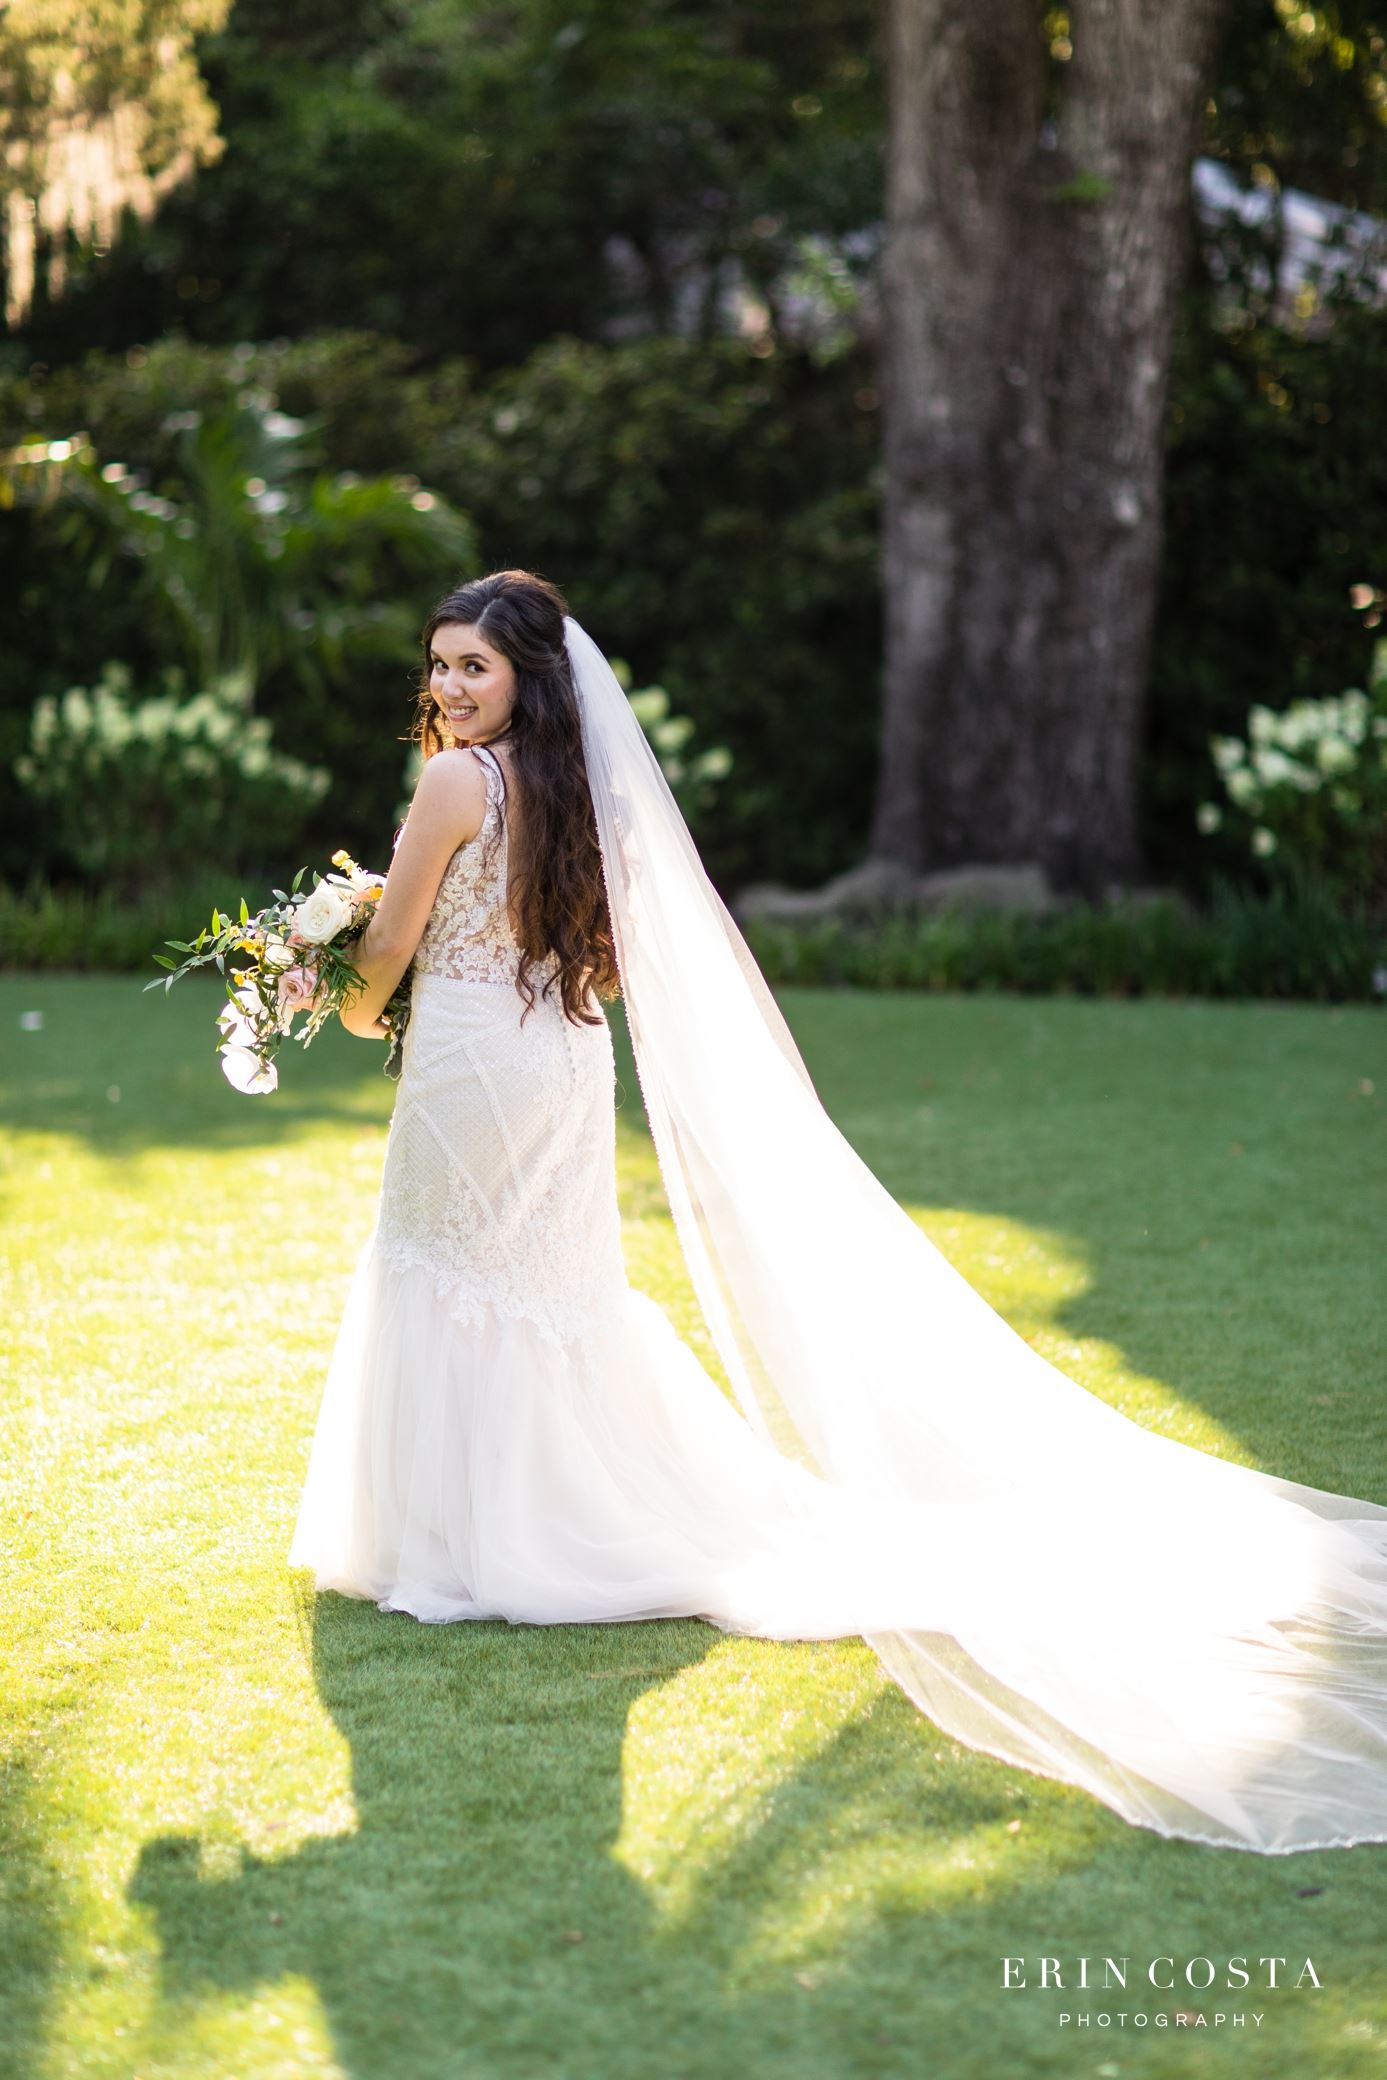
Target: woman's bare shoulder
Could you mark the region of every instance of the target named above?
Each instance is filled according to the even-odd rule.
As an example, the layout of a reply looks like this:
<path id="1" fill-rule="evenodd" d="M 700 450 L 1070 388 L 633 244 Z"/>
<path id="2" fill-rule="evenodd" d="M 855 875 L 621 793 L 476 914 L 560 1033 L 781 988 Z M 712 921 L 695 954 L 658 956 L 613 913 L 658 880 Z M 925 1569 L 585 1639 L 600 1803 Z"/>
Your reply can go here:
<path id="1" fill-rule="evenodd" d="M 425 761 L 415 786 L 412 805 L 428 801 L 442 804 L 455 801 L 465 806 L 484 798 L 486 790 L 486 767 L 471 746 L 454 746 L 436 752 Z"/>

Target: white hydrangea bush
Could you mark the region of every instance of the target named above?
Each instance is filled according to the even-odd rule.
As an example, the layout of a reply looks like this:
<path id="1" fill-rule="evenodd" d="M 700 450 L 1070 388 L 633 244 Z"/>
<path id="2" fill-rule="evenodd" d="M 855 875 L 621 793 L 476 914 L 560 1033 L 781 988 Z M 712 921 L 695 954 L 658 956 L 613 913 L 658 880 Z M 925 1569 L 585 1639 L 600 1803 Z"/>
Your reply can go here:
<path id="1" fill-rule="evenodd" d="M 277 849 L 291 841 L 329 785 L 329 772 L 277 749 L 269 720 L 251 713 L 249 685 L 242 676 L 229 676 L 187 695 L 177 674 L 167 675 L 163 692 L 141 698 L 133 694 L 129 668 L 112 661 L 95 684 L 39 699 L 32 711 L 26 751 L 15 761 L 16 778 L 49 811 L 56 843 L 89 882 L 122 895 L 137 894 L 213 868 L 236 868 L 263 847 L 265 832 L 273 832 Z"/>
<path id="2" fill-rule="evenodd" d="M 1348 900 L 1371 907 L 1387 905 L 1387 639 L 1376 643 L 1367 687 L 1319 699 L 1299 699 L 1280 712 L 1258 703 L 1248 710 L 1246 739 L 1214 734 L 1208 741 L 1227 801 L 1203 801 L 1196 810 L 1196 827 L 1206 835 L 1225 830 L 1243 841 L 1253 857 L 1289 875 L 1314 876 Z"/>

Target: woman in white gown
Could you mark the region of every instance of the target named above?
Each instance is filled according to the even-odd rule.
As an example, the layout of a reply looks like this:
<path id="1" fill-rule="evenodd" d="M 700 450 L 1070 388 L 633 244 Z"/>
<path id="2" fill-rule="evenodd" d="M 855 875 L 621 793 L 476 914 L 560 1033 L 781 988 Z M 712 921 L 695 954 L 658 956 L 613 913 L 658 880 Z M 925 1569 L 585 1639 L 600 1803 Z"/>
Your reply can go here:
<path id="1" fill-rule="evenodd" d="M 542 1624 L 697 1615 L 740 1630 L 837 1635 L 859 1629 L 846 1617 L 835 1624 L 811 1590 L 794 1616 L 764 1594 L 780 1541 L 779 1597 L 813 1559 L 813 1539 L 785 1548 L 819 1484 L 756 1438 L 650 1298 L 629 1286 L 622 1251 L 615 1172 L 615 1068 L 609 1026 L 597 1007 L 582 1022 L 567 1015 L 552 955 L 529 967 L 530 1003 L 517 987 L 521 952 L 508 906 L 517 793 L 514 667 L 461 614 L 486 612 L 465 593 L 442 605 L 426 633 L 432 692 L 460 702 L 454 743 L 429 776 L 448 783 L 462 839 L 448 858 L 412 958 L 412 1002 L 377 1211 L 336 1340 L 290 1559 L 315 1566 L 317 1584 L 432 1622 L 481 1617 Z M 576 707 L 560 752 L 570 758 L 585 825 L 590 823 Z M 394 919 L 389 883 L 360 960 L 367 977 Z M 392 959 L 350 1023 L 368 1036 L 398 964 Z M 391 875 L 412 866 L 408 818 Z M 443 837 L 425 857 L 424 875 L 455 832 L 440 809 Z M 588 870 L 601 891 L 596 831 Z"/>
<path id="2" fill-rule="evenodd" d="M 425 630 L 424 771 L 359 962 L 367 986 L 348 1022 L 366 1037 L 410 964 L 414 989 L 376 1222 L 358 1262 L 329 1370 L 289 1557 L 327 1587 L 433 1623 L 477 1617 L 546 1624 L 698 1615 L 727 1630 L 788 1639 L 865 1634 L 905 1692 L 950 1734 L 1020 1766 L 1086 1787 L 1136 1825 L 1265 1853 L 1387 1839 L 1387 1508 L 1238 1467 L 1147 1432 L 1071 1382 L 1008 1327 L 901 1212 L 828 1121 L 764 981 L 716 895 L 609 666 L 548 581 L 514 570 L 474 581 L 442 601 Z M 619 982 L 679 1240 L 742 1414 L 624 1271 L 615 1185 L 614 1067 L 608 1026 L 594 1000 Z"/>

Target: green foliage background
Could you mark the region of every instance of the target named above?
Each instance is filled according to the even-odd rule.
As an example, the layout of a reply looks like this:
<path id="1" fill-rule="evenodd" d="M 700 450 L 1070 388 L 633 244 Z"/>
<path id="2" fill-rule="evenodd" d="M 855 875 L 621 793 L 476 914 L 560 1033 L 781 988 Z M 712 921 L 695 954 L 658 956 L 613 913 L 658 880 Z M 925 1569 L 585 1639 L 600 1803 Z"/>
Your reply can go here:
<path id="1" fill-rule="evenodd" d="M 178 495 L 180 463 L 170 415 L 220 409 L 247 387 L 310 423 L 323 471 L 418 478 L 472 527 L 476 569 L 523 563 L 556 578 L 600 641 L 695 721 L 694 753 L 725 744 L 734 762 L 696 834 L 720 886 L 769 877 L 811 886 L 860 856 L 872 788 L 880 678 L 879 419 L 866 240 L 830 261 L 813 241 L 880 226 L 885 93 L 878 19 L 857 0 L 604 8 L 598 0 L 503 0 L 499 3 L 238 0 L 224 29 L 197 44 L 226 145 L 221 158 L 107 251 L 70 250 L 67 288 L 0 345 L 0 441 L 87 431 L 101 457 L 147 472 L 152 489 Z M 1195 250 L 1182 309 L 1169 405 L 1166 539 L 1147 723 L 1142 822 L 1150 877 L 1200 892 L 1248 862 L 1195 830 L 1194 808 L 1214 787 L 1208 734 L 1241 730 L 1248 708 L 1362 684 L 1387 587 L 1387 456 L 1380 399 L 1387 311 L 1346 305 L 1322 338 L 1319 311 L 1274 315 L 1256 280 L 1279 236 L 1276 218 L 1246 238 L 1235 311 Z M 1356 210 L 1387 210 L 1387 40 L 1374 3 L 1305 9 L 1282 0 L 1236 0 L 1205 116 L 1202 150 L 1273 195 L 1294 182 Z M 36 695 L 91 681 L 112 654 L 150 681 L 170 659 L 120 559 L 105 570 L 26 512 L 0 512 L 0 549 L 13 580 L 0 604 L 0 762 L 10 763 Z M 403 641 L 398 659 L 348 655 L 315 687 L 280 665 L 256 692 L 286 748 L 329 760 L 336 783 L 312 840 L 378 856 L 397 800 L 414 659 Z M 404 574 L 388 557 L 357 578 L 406 626 L 458 572 Z M 789 291 L 809 273 L 830 284 L 843 322 L 819 338 L 796 338 Z M 734 259 L 769 310 L 768 331 L 728 332 L 716 295 Z M 44 830 L 23 807 L 0 839 L 0 875 L 44 864 Z M 1058 7 L 1039 26 L 1061 64 L 1072 26 Z"/>

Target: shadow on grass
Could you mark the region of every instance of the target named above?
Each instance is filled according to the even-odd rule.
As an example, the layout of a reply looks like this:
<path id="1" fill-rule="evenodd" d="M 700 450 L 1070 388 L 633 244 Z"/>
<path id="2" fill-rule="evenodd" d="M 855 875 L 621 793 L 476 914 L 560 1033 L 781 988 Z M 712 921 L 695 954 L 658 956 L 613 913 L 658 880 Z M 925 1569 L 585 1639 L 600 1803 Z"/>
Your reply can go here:
<path id="1" fill-rule="evenodd" d="M 305 1050 L 297 1040 L 286 1042 L 278 1057 L 279 1088 L 250 1097 L 233 1092 L 219 1072 L 215 1018 L 223 998 L 215 978 L 194 977 L 167 996 L 125 977 L 0 976 L 0 1031 L 4 1032 L 0 1127 L 18 1135 L 39 1132 L 71 1137 L 104 1158 L 192 1148 L 209 1152 L 280 1146 L 324 1123 L 387 1125 L 397 1085 L 384 1074 L 385 1045 L 357 1040 L 330 1022 Z M 618 1010 L 613 1020 L 626 1065 L 618 1086 L 618 1119 L 645 1138 L 638 1083 Z M 37 1013 L 44 1023 L 37 1030 L 20 1029 L 19 1017 Z"/>
<path id="2" fill-rule="evenodd" d="M 907 1859 L 925 1841 L 939 1850 L 1016 1812 L 1016 1774 L 974 1758 L 939 1797 L 934 1818 L 911 1756 L 941 1738 L 928 1728 L 903 1744 L 900 1723 L 916 1717 L 895 1692 L 847 1727 L 765 1805 L 728 1856 L 705 1861 L 689 1846 L 700 1876 L 686 1914 L 667 1924 L 653 1895 L 613 1853 L 632 1791 L 627 1722 L 644 1694 L 695 1669 L 724 1635 L 699 1621 L 583 1627 L 423 1626 L 332 1594 L 310 1600 L 314 1675 L 324 1704 L 350 1747 L 355 1831 L 305 1841 L 278 1859 L 239 1852 L 232 1867 L 208 1873 L 205 1843 L 186 1835 L 146 1842 L 128 1896 L 152 1917 L 161 1952 L 160 2027 L 169 2029 L 213 1989 L 240 1995 L 300 1975 L 316 1988 L 337 2062 L 357 2080 L 435 2080 L 456 2073 L 615 2076 L 747 2073 L 772 2053 L 795 2072 L 917 2071 L 915 2044 L 894 2034 L 866 1997 L 883 1957 L 851 1940 L 835 1952 L 829 2014 L 815 2011 L 790 1959 L 759 1955 L 767 1918 L 782 1915 L 824 1858 L 889 1829 Z M 900 1970 L 926 1966 L 927 1932 L 891 1919 L 879 1935 Z M 658 2048 L 646 2039 L 647 2016 L 658 2020 Z"/>
<path id="3" fill-rule="evenodd" d="M 1320 1906 L 1355 1901 L 1365 1947 L 1372 1943 L 1371 1849 L 1272 1860 L 1157 1841 L 1077 1794 L 957 1749 L 890 1687 L 765 1795 L 719 1848 L 693 1839 L 676 1905 L 618 1854 L 633 1781 L 630 1720 L 653 1691 L 696 1675 L 723 1635 L 697 1624 L 583 1628 L 425 1627 L 328 1596 L 303 1605 L 318 1691 L 350 1750 L 356 1826 L 262 1857 L 214 1832 L 146 1841 L 129 1891 L 160 1939 L 163 2003 L 153 2022 L 171 2032 L 214 1988 L 235 1994 L 302 1974 L 318 1991 L 339 2063 L 358 2080 L 569 2073 L 596 2080 L 738 2073 L 917 2075 L 926 2045 L 936 2072 L 1069 2071 L 1048 2015 L 999 2001 L 1002 1952 L 1130 1953 L 1313 1949 Z M 965 1001 L 888 1006 L 850 1000 L 800 1016 L 822 1096 L 902 1200 L 1005 1214 L 1082 1245 L 1092 1282 L 1058 1317 L 1075 1332 L 1119 1338 L 1130 1362 L 1191 1392 L 1180 1310 L 1203 1332 L 1225 1274 L 1177 1254 L 1211 1220 L 1272 1218 L 1317 1130 L 1314 1111 L 1272 1120 L 1267 1155 L 1231 1193 L 1223 1187 L 1192 1073 L 1245 1033 L 1239 1006 L 1181 1063 L 1140 1011 L 1020 1005 L 1001 1014 Z M 49 1003 L 45 1046 L 8 1102 L 12 1123 L 70 1134 L 113 1156 L 146 1146 L 265 1145 L 323 1118 L 383 1126 L 394 1092 L 355 1041 L 327 1035 L 282 1098 L 249 1101 L 219 1089 L 206 1026 L 215 993 L 168 1020 L 125 1018 L 127 985 L 83 985 L 84 996 L 10 982 L 8 1005 Z M 34 1905 L 16 2012 L 26 2074 L 42 2070 L 43 1986 L 62 1967 L 55 1887 L 21 1808 L 9 1878 Z M 1268 1106 L 1284 1073 L 1319 1073 L 1309 1046 L 1237 1065 L 1237 1108 Z M 1354 1281 L 1373 1251 L 1367 1226 L 1322 1268 L 1317 1304 L 1361 1304 Z M 1300 2071 L 1349 2071 L 1339 2045 L 1306 2006 L 1293 2014 Z M 1048 1020 L 1059 1050 L 1092 1046 L 1092 1088 L 1067 1089 L 1034 1025 Z M 1121 1103 L 1105 1114 L 1103 1051 L 1129 1042 Z M 997 1834 L 1022 1813 L 1036 1845 L 997 1867 Z M 1154 1225 L 1166 1251 L 1143 1280 L 1131 1254 Z M 639 1129 L 639 1092 L 620 1036 L 628 1132 Z M 828 1882 L 828 1918 L 796 1927 L 795 1902 L 812 1903 Z M 1340 1134 L 1315 1159 L 1332 1178 L 1353 1146 Z M 1139 1200 L 1130 1186 L 1155 1149 L 1159 1176 Z M 1230 1136 L 1237 1125 L 1218 1095 L 1212 1118 Z M 1204 1377 L 1217 1415 L 1226 1384 Z"/>
<path id="4" fill-rule="evenodd" d="M 1084 1263 L 1085 1291 L 1046 1308 L 1047 1326 L 1119 1347 L 1124 1365 L 1208 1415 L 1253 1463 L 1317 1487 L 1387 1499 L 1387 1423 L 1382 1406 L 1374 1178 L 1368 1152 L 1383 1139 L 1383 1094 L 1367 1074 L 1381 1040 L 1374 1009 L 816 991 L 787 1000 L 822 1099 L 866 1162 L 903 1204 L 973 1213 L 1043 1232 Z M 0 1024 L 9 1068 L 0 1114 L 19 1134 L 35 1128 L 69 1136 L 116 1164 L 153 1148 L 237 1149 L 290 1145 L 325 1123 L 385 1128 L 395 1098 L 378 1049 L 330 1028 L 313 1043 L 311 1063 L 284 1049 L 281 1088 L 269 1097 L 241 1098 L 221 1082 L 214 1054 L 217 983 L 194 976 L 166 996 L 129 978 L 0 977 Z M 620 1007 L 614 1007 L 625 1216 L 664 1217 L 666 1209 Z M 19 1009 L 43 1010 L 42 1033 L 16 1033 Z"/>
<path id="5" fill-rule="evenodd" d="M 369 1123 L 388 1118 L 395 1086 L 380 1071 L 385 1047 L 373 1048 L 374 1077 L 364 1074 L 368 1046 L 331 1027 L 314 1039 L 305 1061 L 299 1043 L 286 1044 L 280 1055 L 281 1088 L 269 1095 L 246 1097 L 231 1090 L 219 1072 L 215 1020 L 222 998 L 216 983 L 195 977 L 167 997 L 127 978 L 45 977 L 27 979 L 0 977 L 6 1072 L 0 1095 L 0 1125 L 17 1134 L 39 1132 L 70 1136 L 104 1158 L 123 1158 L 159 1149 L 233 1150 L 281 1144 L 323 1122 Z M 40 1030 L 18 1028 L 24 1012 L 42 1017 Z"/>
<path id="6" fill-rule="evenodd" d="M 1162 1840 L 1126 1825 L 1085 1795 L 960 1749 L 920 1718 L 892 1685 L 833 1728 L 809 1761 L 779 1778 L 740 1774 L 755 1787 L 739 1824 L 715 1830 L 711 1847 L 682 1803 L 702 1796 L 714 1806 L 740 1787 L 676 1764 L 679 1719 L 723 1635 L 699 1622 L 532 1628 L 420 1625 L 332 1595 L 309 1600 L 314 1675 L 325 1706 L 350 1748 L 355 1829 L 303 1842 L 276 1859 L 241 1850 L 216 1872 L 204 1866 L 227 1842 L 172 1835 L 145 1843 L 128 1894 L 150 1917 L 161 1948 L 159 2003 L 152 2020 L 175 2034 L 212 1992 L 242 1996 L 300 1976 L 316 1989 L 333 2056 L 351 2080 L 709 2080 L 760 2074 L 918 2076 L 925 2045 L 936 2073 L 1071 2071 L 1056 2001 L 1004 1996 L 1000 1959 L 1227 1955 L 1261 1948 L 1299 1960 L 1316 1949 L 1315 1915 L 1371 1898 L 1361 1855 L 1263 1859 Z M 677 1904 L 621 1860 L 622 1826 L 651 1797 L 686 1834 L 668 1851 Z M 1211 2015 L 1232 2006 L 1265 2010 L 1273 1997 L 1135 1984 L 1103 2005 Z M 665 1685 L 681 1685 L 664 1758 L 629 1740 L 633 1713 Z M 1308 2071 L 1330 2021 L 1284 1992 L 1275 2000 Z M 755 1716 L 736 1691 L 708 1707 L 732 1755 L 746 1750 Z M 1147 2063 L 1149 2073 L 1187 2071 L 1185 2064 Z"/>
<path id="7" fill-rule="evenodd" d="M 0 1897 L 7 1936 L 3 1972 L 5 1990 L 0 2019 L 0 2073 L 22 2080 L 42 2070 L 52 1988 L 63 1956 L 65 1915 L 58 1869 L 44 1838 L 45 1820 L 38 1811 L 33 1787 L 52 1764 L 51 1737 L 32 1735 L 9 1748 L 0 1771 L 0 1841 L 5 1847 L 0 1869 Z"/>
<path id="8" fill-rule="evenodd" d="M 1378 1231 L 1387 1157 L 1380 1014 L 1372 1008 L 1182 1002 L 1156 1003 L 814 992 L 795 1003 L 796 1020 L 822 1100 L 863 1158 L 901 1204 L 1009 1222 L 1079 1259 L 1083 1290 L 1028 1304 L 1057 1337 L 1106 1341 L 1150 1390 L 1140 1419 L 1160 1427 L 1173 1399 L 1211 1418 L 1252 1464 L 1311 1485 L 1387 1502 L 1387 1424 L 1383 1388 Z M 1016 1243 L 1000 1238 L 994 1258 L 1003 1284 Z"/>

